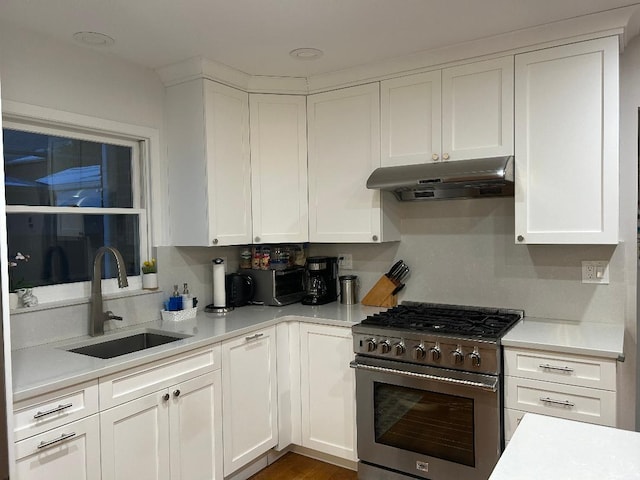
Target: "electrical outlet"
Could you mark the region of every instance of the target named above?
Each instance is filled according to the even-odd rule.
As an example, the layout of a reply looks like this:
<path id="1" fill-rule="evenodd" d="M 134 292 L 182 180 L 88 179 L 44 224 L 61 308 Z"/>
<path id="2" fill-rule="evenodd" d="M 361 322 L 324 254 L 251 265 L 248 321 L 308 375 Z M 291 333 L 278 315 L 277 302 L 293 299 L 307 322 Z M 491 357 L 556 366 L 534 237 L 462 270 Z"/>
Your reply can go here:
<path id="1" fill-rule="evenodd" d="M 338 266 L 343 269 L 345 270 L 349 270 L 353 269 L 352 256 L 352 254 L 338 254 Z"/>
<path id="2" fill-rule="evenodd" d="M 605 284 L 609 284 L 609 266 L 607 261 L 582 261 L 582 283 Z"/>

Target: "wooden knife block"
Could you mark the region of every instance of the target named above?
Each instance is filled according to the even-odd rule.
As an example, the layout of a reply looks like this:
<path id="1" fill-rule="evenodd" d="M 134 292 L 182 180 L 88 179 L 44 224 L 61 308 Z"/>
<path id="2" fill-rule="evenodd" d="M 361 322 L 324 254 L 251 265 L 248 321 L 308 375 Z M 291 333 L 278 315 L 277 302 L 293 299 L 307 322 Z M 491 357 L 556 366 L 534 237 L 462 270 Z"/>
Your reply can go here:
<path id="1" fill-rule="evenodd" d="M 393 307 L 397 305 L 397 295 L 392 295 L 392 292 L 396 289 L 397 285 L 385 275 L 381 277 L 368 293 L 362 299 L 361 304 L 370 306 Z"/>

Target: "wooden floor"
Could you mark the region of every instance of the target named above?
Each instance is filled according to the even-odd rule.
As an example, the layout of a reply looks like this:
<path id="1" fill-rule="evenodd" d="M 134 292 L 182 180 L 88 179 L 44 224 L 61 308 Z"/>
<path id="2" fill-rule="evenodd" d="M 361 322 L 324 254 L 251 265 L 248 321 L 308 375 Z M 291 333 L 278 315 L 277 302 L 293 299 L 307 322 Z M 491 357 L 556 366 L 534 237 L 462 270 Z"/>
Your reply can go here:
<path id="1" fill-rule="evenodd" d="M 295 453 L 289 452 L 262 471 L 249 478 L 249 480 L 357 480 L 357 472 L 326 463 L 300 455 Z"/>

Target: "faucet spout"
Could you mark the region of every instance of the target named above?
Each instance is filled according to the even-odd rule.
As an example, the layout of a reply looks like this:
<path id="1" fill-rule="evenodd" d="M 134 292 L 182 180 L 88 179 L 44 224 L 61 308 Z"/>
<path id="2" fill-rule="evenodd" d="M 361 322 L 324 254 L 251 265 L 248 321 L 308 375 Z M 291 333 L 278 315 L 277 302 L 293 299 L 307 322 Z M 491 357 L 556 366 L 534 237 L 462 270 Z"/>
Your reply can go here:
<path id="1" fill-rule="evenodd" d="M 116 248 L 108 246 L 103 246 L 98 249 L 95 256 L 93 264 L 93 272 L 91 288 L 90 333 L 91 337 L 104 334 L 104 321 L 114 317 L 112 313 L 103 311 L 103 302 L 101 286 L 102 268 L 102 260 L 107 251 L 114 256 L 116 264 L 119 288 L 123 288 L 128 286 L 128 280 L 126 274 L 125 262 L 121 254 Z"/>

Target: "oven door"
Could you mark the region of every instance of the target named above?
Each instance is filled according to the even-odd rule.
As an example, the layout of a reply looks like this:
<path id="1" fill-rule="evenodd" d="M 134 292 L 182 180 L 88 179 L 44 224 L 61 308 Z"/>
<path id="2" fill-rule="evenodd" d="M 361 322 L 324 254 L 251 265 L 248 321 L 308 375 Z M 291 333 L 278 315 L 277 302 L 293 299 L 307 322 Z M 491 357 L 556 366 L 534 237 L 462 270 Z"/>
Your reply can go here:
<path id="1" fill-rule="evenodd" d="M 476 480 L 488 478 L 501 453 L 500 397 L 498 377 L 377 359 L 358 355 L 352 365 L 356 370 L 357 436 L 358 456 L 361 462 L 386 469 L 432 480 L 455 479 L 460 480 Z M 359 479 L 368 479 L 366 472 L 372 469 L 364 465 L 359 471 Z M 369 478 L 401 478 L 390 473 L 383 475 L 379 473 Z"/>

